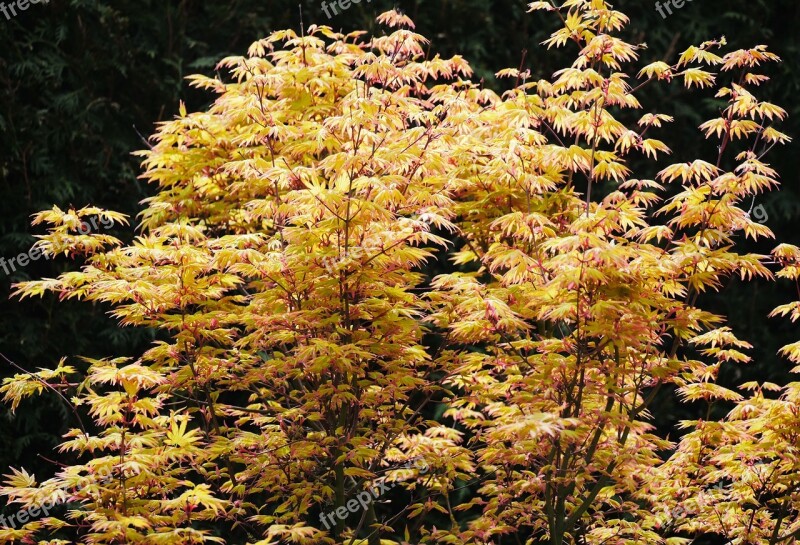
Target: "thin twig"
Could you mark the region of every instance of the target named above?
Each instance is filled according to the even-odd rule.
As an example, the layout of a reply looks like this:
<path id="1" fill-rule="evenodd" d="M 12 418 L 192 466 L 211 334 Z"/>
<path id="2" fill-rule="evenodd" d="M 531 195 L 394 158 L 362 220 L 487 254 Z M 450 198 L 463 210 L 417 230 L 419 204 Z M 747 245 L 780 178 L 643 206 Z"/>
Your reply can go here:
<path id="1" fill-rule="evenodd" d="M 152 150 L 153 149 L 153 145 L 145 138 L 135 125 L 132 125 L 133 128 L 142 141 L 148 148 Z"/>
<path id="2" fill-rule="evenodd" d="M 79 426 L 87 440 L 89 436 L 77 411 L 73 404 L 60 392 L 55 388 L 39 377 L 29 371 L 26 370 L 11 360 L 1 352 L 0 357 L 13 367 L 33 378 L 48 389 L 56 393 L 67 405 L 75 416 Z"/>

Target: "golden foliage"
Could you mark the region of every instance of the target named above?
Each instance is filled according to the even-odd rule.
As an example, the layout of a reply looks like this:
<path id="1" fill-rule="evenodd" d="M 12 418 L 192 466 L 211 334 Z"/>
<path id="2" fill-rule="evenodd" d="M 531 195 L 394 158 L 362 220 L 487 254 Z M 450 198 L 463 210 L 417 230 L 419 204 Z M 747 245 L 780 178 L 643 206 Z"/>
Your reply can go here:
<path id="1" fill-rule="evenodd" d="M 67 466 L 45 484 L 16 469 L 1 492 L 24 507 L 37 504 L 45 492 L 67 488 L 81 508 L 0 532 L 0 540 L 39 540 L 67 524 L 86 543 L 280 543 L 494 543 L 512 532 L 535 543 L 678 543 L 686 533 L 714 533 L 739 542 L 786 542 L 798 529 L 798 385 L 747 384 L 749 398 L 716 383 L 722 364 L 748 362 L 747 348 L 718 316 L 699 307 L 699 295 L 735 276 L 773 278 L 765 256 L 737 253 L 736 236 L 771 237 L 746 211 L 750 199 L 779 185 L 760 148 L 790 140 L 772 126 L 787 113 L 753 94 L 767 78 L 752 70 L 778 58 L 763 47 L 718 54 L 724 39 L 688 48 L 674 66 L 658 61 L 636 69 L 642 47 L 617 37 L 629 20 L 603 0 L 530 3 L 561 20 L 545 46 L 579 45 L 577 60 L 547 80 L 528 82 L 529 73 L 502 69 L 497 76 L 517 78 L 518 85 L 501 97 L 465 79 L 472 72 L 462 57 L 426 59 L 427 41 L 404 14 L 389 11 L 377 19 L 395 31 L 373 39 L 313 25 L 304 36 L 283 30 L 253 44 L 247 56 L 222 59 L 230 81 L 193 75 L 190 84 L 218 95 L 208 111 L 181 114 L 160 126 L 143 158 L 144 178 L 159 188 L 140 215 L 141 234 L 129 245 L 95 235 L 81 272 L 17 285 L 18 297 L 54 294 L 105 304 L 122 325 L 160 329 L 162 339 L 137 359 L 87 360 L 88 372 L 69 366 L 11 378 L 0 390 L 12 406 L 47 387 L 70 389 L 97 429 L 92 434 L 72 430 L 60 448 L 95 459 Z M 676 162 L 653 174 L 633 172 L 632 154 L 653 162 L 671 148 L 646 134 L 675 119 L 658 111 L 631 116 L 646 83 L 681 78 L 689 88 L 719 87 L 718 97 L 729 101 L 721 116 L 699 126 L 707 138 L 719 140 L 719 157 Z M 677 443 L 655 435 L 648 410 L 657 392 L 671 388 L 688 401 L 735 403 L 724 422 L 686 422 L 687 434 Z M 344 509 L 395 463 L 423 459 L 428 472 L 407 469 L 393 474 L 409 501 L 387 516 L 378 505 L 322 525 L 327 510 Z M 40 244 L 49 254 L 70 250 L 69 231 L 88 213 L 124 222 L 121 215 L 93 208 L 66 212 L 53 208 L 34 219 L 54 226 Z M 781 245 L 774 253 L 782 278 L 798 281 L 800 249 Z M 433 257 L 446 255 L 459 270 L 428 280 L 422 269 Z M 115 477 L 74 489 L 77 480 L 109 467 Z M 794 302 L 774 312 L 798 320 L 800 307 Z M 455 505 L 454 491 L 471 485 L 473 497 Z M 789 345 L 783 354 L 800 364 L 800 346 Z M 439 403 L 444 414 L 439 422 L 424 418 Z M 433 511 L 443 514 L 451 525 L 432 524 Z M 675 510 L 686 497 L 696 500 L 678 516 Z"/>

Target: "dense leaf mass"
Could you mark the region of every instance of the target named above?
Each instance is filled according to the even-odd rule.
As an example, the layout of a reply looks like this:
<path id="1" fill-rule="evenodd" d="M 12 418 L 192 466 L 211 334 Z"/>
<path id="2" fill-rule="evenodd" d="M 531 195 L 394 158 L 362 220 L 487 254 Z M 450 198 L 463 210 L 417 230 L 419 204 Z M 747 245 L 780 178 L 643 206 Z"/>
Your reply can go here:
<path id="1" fill-rule="evenodd" d="M 750 346 L 699 296 L 725 288 L 730 279 L 799 282 L 800 248 L 782 243 L 769 256 L 748 252 L 742 240 L 770 240 L 774 233 L 751 217 L 755 197 L 778 187 L 778 174 L 765 159 L 770 150 L 791 140 L 779 127 L 788 112 L 760 97 L 769 79 L 762 69 L 781 60 L 764 45 L 735 50 L 722 37 L 689 47 L 674 61 L 641 62 L 644 44 L 624 38 L 629 18 L 602 0 L 530 3 L 530 10 L 558 27 L 543 45 L 576 53 L 570 64 L 541 80 L 519 67 L 497 72 L 510 83 L 502 94 L 475 82 L 465 58 L 434 56 L 408 16 L 392 10 L 377 17 L 388 32 L 342 34 L 325 25 L 276 32 L 218 63 L 216 76 L 190 76 L 191 85 L 216 96 L 210 107 L 163 122 L 140 155 L 154 194 L 143 201 L 138 236 L 128 243 L 105 232 L 75 233 L 90 218 L 127 225 L 127 215 L 97 207 L 53 207 L 34 218 L 52 227 L 35 245 L 45 256 L 67 254 L 84 260 L 80 270 L 14 285 L 19 299 L 50 294 L 107 307 L 120 325 L 156 332 L 156 340 L 134 357 L 90 358 L 8 378 L 0 390 L 12 410 L 42 391 L 57 391 L 90 421 L 68 431 L 59 449 L 68 462 L 47 480 L 14 468 L 0 492 L 27 511 L 59 497 L 52 514 L 0 529 L 0 542 L 43 543 L 464 543 L 681 543 L 709 534 L 736 543 L 791 543 L 800 532 L 799 383 L 748 382 L 733 390 L 719 380 L 722 367 L 748 363 Z M 720 115 L 699 125 L 716 152 L 652 169 L 672 152 L 659 133 L 683 120 L 645 106 L 647 93 L 661 85 L 715 93 Z M 671 437 L 656 428 L 651 407 L 665 393 L 708 408 L 707 418 L 681 422 Z M 776 308 L 774 315 L 800 320 L 800 301 Z M 379 481 L 393 486 L 369 501 L 358 500 Z M 792 343 L 782 354 L 800 366 L 800 346 Z M 714 406 L 733 407 L 723 418 L 711 418 Z M 433 263 L 450 263 L 448 270 L 432 275 Z"/>

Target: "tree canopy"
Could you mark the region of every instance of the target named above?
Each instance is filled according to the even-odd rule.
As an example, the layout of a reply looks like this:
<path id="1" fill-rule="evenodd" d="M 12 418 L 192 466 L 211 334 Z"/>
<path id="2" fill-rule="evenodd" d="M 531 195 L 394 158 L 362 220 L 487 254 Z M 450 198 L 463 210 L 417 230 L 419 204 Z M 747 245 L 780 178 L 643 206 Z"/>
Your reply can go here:
<path id="1" fill-rule="evenodd" d="M 434 55 L 409 16 L 393 9 L 377 17 L 385 31 L 343 33 L 317 24 L 275 32 L 216 64 L 214 75 L 191 75 L 191 87 L 215 96 L 206 108 L 179 107 L 175 118 L 161 123 L 139 156 L 152 190 L 139 211 L 55 205 L 33 217 L 49 227 L 34 248 L 51 259 L 64 254 L 80 261 L 79 269 L 14 285 L 17 299 L 48 297 L 71 303 L 91 302 L 121 325 L 142 332 L 148 346 L 86 356 L 38 370 L 19 369 L 0 389 L 12 412 L 43 392 L 67 403 L 69 429 L 59 445 L 61 467 L 45 479 L 15 466 L 2 489 L 17 519 L 0 529 L 0 542 L 45 543 L 552 543 L 684 543 L 713 536 L 735 543 L 791 543 L 800 533 L 798 382 L 757 380 L 728 385 L 720 373 L 749 362 L 752 347 L 708 298 L 734 281 L 798 284 L 800 248 L 781 241 L 751 214 L 762 196 L 778 188 L 779 174 L 766 159 L 791 140 L 781 125 L 788 112 L 763 96 L 778 58 L 765 44 L 736 48 L 720 37 L 689 46 L 673 60 L 653 60 L 642 41 L 629 38 L 629 17 L 602 0 L 568 0 L 560 6 L 534 1 L 527 16 L 555 28 L 542 45 L 570 56 L 550 77 L 521 66 L 496 72 L 506 84 L 493 89 L 475 77 L 466 57 Z M 674 86 L 719 106 L 707 121 L 664 113 L 659 98 Z M 654 407 L 663 399 L 679 400 L 703 412 L 666 429 L 654 419 Z M 710 143 L 672 158 L 671 140 L 689 125 Z M 800 301 L 783 301 L 772 316 L 800 320 Z M 785 359 L 800 365 L 800 342 L 783 346 Z M 133 212 L 139 223 L 135 236 L 123 235 Z M 84 232 L 90 222 L 118 228 Z M 752 244 L 775 246 L 762 254 Z"/>

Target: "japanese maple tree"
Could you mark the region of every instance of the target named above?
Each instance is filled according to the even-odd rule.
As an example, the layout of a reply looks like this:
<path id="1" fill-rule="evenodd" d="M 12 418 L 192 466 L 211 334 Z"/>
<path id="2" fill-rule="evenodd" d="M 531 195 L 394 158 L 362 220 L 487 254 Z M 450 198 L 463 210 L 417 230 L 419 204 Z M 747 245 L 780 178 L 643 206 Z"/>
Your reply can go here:
<path id="1" fill-rule="evenodd" d="M 34 221 L 54 226 L 37 244 L 48 255 L 68 254 L 85 259 L 79 271 L 17 285 L 18 297 L 56 295 L 104 304 L 123 326 L 153 328 L 160 339 L 138 358 L 87 359 L 9 378 L 0 390 L 11 405 L 47 390 L 67 396 L 88 422 L 70 430 L 60 448 L 66 465 L 42 482 L 16 468 L 0 491 L 24 510 L 62 495 L 67 503 L 51 515 L 0 530 L 0 542 L 41 543 L 488 543 L 681 543 L 701 534 L 717 534 L 735 543 L 791 543 L 800 532 L 798 385 L 746 384 L 748 397 L 717 383 L 721 366 L 746 362 L 749 345 L 703 305 L 702 294 L 733 277 L 798 280 L 800 249 L 781 244 L 770 257 L 739 251 L 739 238 L 769 238 L 773 233 L 750 217 L 755 196 L 778 186 L 778 176 L 763 159 L 773 146 L 790 140 L 774 126 L 787 113 L 756 96 L 767 79 L 759 65 L 780 60 L 763 46 L 727 52 L 724 38 L 689 47 L 674 64 L 658 61 L 639 67 L 645 46 L 619 37 L 629 19 L 603 0 L 530 3 L 561 24 L 545 45 L 575 49 L 575 61 L 549 78 L 537 80 L 520 68 L 499 71 L 515 83 L 502 96 L 472 81 L 465 59 L 432 57 L 410 19 L 394 10 L 379 16 L 389 35 L 340 34 L 325 26 L 277 32 L 251 46 L 248 55 L 221 60 L 230 77 L 191 76 L 191 83 L 218 95 L 211 107 L 162 124 L 143 156 L 144 178 L 158 187 L 141 212 L 140 235 L 129 245 L 107 235 L 74 233 L 87 216 L 126 222 L 120 214 L 96 208 L 44 211 Z M 643 108 L 650 84 L 716 89 L 722 113 L 699 128 L 719 145 L 717 156 L 657 166 L 671 150 L 653 134 L 673 117 Z M 687 400 L 736 404 L 724 422 L 687 421 L 677 441 L 657 434 L 648 407 L 665 388 Z M 433 258 L 451 262 L 450 272 L 431 277 Z M 800 302 L 775 310 L 800 319 Z M 800 346 L 789 345 L 784 354 L 800 364 Z M 398 488 L 375 493 L 379 479 Z"/>

